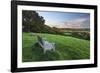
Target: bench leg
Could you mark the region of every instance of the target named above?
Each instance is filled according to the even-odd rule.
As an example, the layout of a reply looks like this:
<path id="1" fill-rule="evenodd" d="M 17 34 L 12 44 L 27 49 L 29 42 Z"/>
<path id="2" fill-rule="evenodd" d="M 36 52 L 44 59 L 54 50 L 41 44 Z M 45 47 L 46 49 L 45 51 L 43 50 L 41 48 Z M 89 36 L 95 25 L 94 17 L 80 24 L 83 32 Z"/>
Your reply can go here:
<path id="1" fill-rule="evenodd" d="M 53 51 L 55 51 L 55 48 L 53 48 Z"/>
<path id="2" fill-rule="evenodd" d="M 44 55 L 46 52 L 46 50 L 44 50 Z"/>

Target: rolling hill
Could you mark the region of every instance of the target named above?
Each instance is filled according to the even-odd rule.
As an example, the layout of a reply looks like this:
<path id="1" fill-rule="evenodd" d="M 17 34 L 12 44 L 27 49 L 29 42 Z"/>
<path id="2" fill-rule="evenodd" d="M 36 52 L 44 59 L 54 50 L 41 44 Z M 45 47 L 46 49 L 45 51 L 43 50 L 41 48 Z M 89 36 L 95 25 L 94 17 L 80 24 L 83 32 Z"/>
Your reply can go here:
<path id="1" fill-rule="evenodd" d="M 33 34 L 29 33 L 25 33 L 24 31 L 22 39 L 23 44 L 22 42 L 23 46 L 22 51 L 22 60 L 23 62 L 27 62 L 42 61 L 47 61 L 62 60 L 74 60 L 85 59 L 89 59 L 90 57 L 90 41 L 82 39 L 80 39 L 68 36 L 56 35 L 52 34 L 36 33 Z M 50 42 L 54 42 L 56 47 L 55 53 L 54 51 L 47 51 L 45 55 L 43 52 L 43 49 L 39 46 L 37 42 L 37 38 L 36 35 L 38 35 L 44 38 Z"/>

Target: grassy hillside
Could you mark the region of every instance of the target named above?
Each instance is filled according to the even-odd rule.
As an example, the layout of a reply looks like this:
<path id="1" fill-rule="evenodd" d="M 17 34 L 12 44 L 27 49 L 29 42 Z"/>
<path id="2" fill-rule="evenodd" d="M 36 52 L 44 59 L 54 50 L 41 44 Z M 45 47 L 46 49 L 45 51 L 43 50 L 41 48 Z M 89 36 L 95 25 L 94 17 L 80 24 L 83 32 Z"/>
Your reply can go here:
<path id="1" fill-rule="evenodd" d="M 72 37 L 66 36 L 57 35 L 49 34 L 42 34 L 36 33 L 36 34 L 41 36 L 41 37 L 45 38 L 50 42 L 54 42 L 56 44 L 56 48 L 55 52 L 51 51 L 46 52 L 46 54 L 43 53 L 43 49 L 37 44 L 37 38 L 35 34 L 33 35 L 30 33 L 23 33 L 23 37 L 22 42 L 23 40 L 22 56 L 22 61 L 24 62 L 39 61 L 46 61 L 61 60 L 70 60 L 85 59 L 89 59 L 90 57 L 90 42 L 87 40 L 80 39 Z"/>

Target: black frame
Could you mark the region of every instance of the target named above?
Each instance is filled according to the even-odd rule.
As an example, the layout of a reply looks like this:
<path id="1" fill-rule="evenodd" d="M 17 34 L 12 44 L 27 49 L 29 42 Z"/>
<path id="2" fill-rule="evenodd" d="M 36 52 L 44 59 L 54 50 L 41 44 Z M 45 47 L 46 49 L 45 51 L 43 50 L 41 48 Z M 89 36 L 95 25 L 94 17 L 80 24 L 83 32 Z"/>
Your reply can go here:
<path id="1" fill-rule="evenodd" d="M 86 5 L 72 4 L 68 4 L 54 3 L 40 2 L 23 1 L 11 1 L 11 72 L 18 72 L 31 71 L 35 71 L 50 70 L 65 69 L 81 68 L 98 67 L 97 66 L 97 6 L 93 5 Z M 17 68 L 17 7 L 18 5 L 22 5 L 37 6 L 43 6 L 54 7 L 58 7 L 67 8 L 65 7 L 72 8 L 78 8 L 89 9 L 93 9 L 94 11 L 94 25 L 95 23 L 94 28 L 94 49 L 95 47 L 94 54 L 94 64 L 87 64 L 73 65 L 69 65 L 55 66 L 41 67 L 35 67 L 21 68 Z"/>

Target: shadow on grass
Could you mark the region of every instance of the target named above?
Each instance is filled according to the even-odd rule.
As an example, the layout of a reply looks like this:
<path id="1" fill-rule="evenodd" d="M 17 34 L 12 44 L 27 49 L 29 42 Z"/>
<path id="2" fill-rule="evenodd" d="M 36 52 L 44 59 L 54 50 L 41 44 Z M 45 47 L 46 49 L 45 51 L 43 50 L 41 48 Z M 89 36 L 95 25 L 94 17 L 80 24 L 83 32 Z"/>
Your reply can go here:
<path id="1" fill-rule="evenodd" d="M 32 59 L 35 61 L 51 61 L 59 59 L 59 54 L 55 51 L 51 51 L 53 50 L 49 51 L 46 51 L 46 53 L 43 52 L 43 48 L 41 48 L 41 46 L 37 43 L 35 43 L 32 47 L 32 53 L 33 51 Z"/>
<path id="2" fill-rule="evenodd" d="M 24 62 L 34 62 L 45 61 L 49 61 L 62 60 L 73 60 L 84 59 L 88 59 L 89 57 L 90 56 L 86 54 L 86 52 L 79 49 L 76 49 L 70 46 L 61 44 L 56 44 L 56 50 L 54 51 L 50 50 L 52 51 L 46 51 L 46 53 L 43 52 L 43 48 L 41 48 L 41 46 L 37 43 L 33 44 L 30 48 L 31 50 L 29 55 L 26 61 L 25 59 Z M 62 46 L 58 47 L 60 46 L 58 45 L 64 45 Z M 30 57 L 32 58 L 29 58 Z"/>

